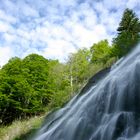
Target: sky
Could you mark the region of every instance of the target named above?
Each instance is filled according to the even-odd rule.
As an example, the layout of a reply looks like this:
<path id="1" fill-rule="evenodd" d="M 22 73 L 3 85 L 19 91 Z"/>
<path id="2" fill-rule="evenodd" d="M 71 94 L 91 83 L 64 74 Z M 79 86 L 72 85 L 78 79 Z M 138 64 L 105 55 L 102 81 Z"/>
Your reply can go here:
<path id="1" fill-rule="evenodd" d="M 0 0 L 0 66 L 6 64 L 11 57 L 18 57 L 23 58 L 28 55 L 32 53 L 36 53 L 42 55 L 46 58 L 51 59 L 57 59 L 64 63 L 67 59 L 69 54 L 75 52 L 80 48 L 86 47 L 87 48 L 91 47 L 95 43 L 101 40 L 106 39 L 111 43 L 112 38 L 115 37 L 117 28 L 121 19 L 124 9 L 129 8 L 134 10 L 138 17 L 140 17 L 140 0 L 77 0 Z"/>

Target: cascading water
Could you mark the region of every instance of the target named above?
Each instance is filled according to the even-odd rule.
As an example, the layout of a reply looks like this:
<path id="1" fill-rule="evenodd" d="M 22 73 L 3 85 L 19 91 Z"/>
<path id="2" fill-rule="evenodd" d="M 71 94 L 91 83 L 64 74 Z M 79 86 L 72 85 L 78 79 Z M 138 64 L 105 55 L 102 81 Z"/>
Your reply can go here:
<path id="1" fill-rule="evenodd" d="M 107 69 L 100 72 L 90 79 L 89 82 L 81 92 L 80 94 L 75 97 L 63 108 L 56 112 L 52 113 L 45 118 L 44 124 L 40 130 L 37 135 L 33 140 L 140 140 L 140 44 L 134 51 L 125 58 L 112 67 L 111 70 Z"/>

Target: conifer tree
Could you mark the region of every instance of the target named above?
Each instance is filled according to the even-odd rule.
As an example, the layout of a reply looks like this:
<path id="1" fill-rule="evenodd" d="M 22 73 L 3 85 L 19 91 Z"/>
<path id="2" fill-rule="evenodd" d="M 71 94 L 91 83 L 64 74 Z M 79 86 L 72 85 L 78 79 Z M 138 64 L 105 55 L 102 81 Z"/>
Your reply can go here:
<path id="1" fill-rule="evenodd" d="M 118 57 L 121 57 L 126 54 L 139 42 L 140 38 L 140 23 L 139 19 L 133 11 L 127 8 L 124 12 L 120 23 L 118 29 L 117 28 L 118 34 L 116 38 L 114 38 L 113 43 L 115 46 L 115 50 L 118 52 L 116 53 Z"/>

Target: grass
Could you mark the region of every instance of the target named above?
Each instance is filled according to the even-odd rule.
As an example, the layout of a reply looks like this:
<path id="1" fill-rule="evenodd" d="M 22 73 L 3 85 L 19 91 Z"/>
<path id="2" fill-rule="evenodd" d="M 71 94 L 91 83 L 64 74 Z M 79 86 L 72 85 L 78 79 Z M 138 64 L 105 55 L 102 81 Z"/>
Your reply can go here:
<path id="1" fill-rule="evenodd" d="M 15 121 L 9 126 L 1 126 L 0 129 L 0 140 L 26 140 L 30 138 L 28 137 L 31 137 L 40 126 L 44 117 L 45 116 L 41 116 L 37 117 L 34 117 L 27 120 L 22 121 L 18 120 L 20 121 Z"/>

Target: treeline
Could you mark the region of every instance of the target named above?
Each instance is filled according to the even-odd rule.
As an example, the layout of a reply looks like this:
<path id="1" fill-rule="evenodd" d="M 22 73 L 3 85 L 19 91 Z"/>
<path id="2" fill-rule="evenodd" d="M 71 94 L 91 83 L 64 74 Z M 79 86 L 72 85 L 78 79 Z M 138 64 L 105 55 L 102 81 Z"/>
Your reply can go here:
<path id="1" fill-rule="evenodd" d="M 49 60 L 39 55 L 35 54 L 31 54 L 23 59 L 18 58 L 16 57 L 9 60 L 9 62 L 0 69 L 0 120 L 1 124 L 7 124 L 12 122 L 13 120 L 27 118 L 36 115 L 38 115 L 48 110 L 60 107 L 72 97 L 87 81 L 91 76 L 101 69 L 105 67 L 111 66 L 117 59 L 127 54 L 140 40 L 140 22 L 138 18 L 132 10 L 126 9 L 123 14 L 122 19 L 117 30 L 118 32 L 117 36 L 113 40 L 110 46 L 107 40 L 103 40 L 99 42 L 94 44 L 88 49 L 84 48 L 76 51 L 78 52 L 70 54 L 67 62 L 62 64 L 57 60 Z"/>

